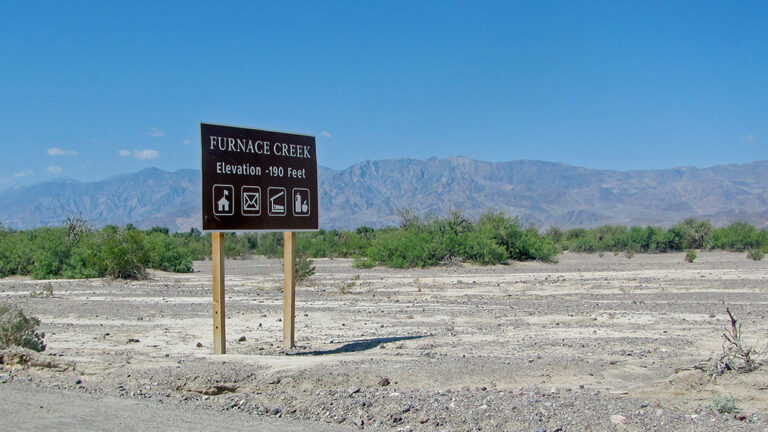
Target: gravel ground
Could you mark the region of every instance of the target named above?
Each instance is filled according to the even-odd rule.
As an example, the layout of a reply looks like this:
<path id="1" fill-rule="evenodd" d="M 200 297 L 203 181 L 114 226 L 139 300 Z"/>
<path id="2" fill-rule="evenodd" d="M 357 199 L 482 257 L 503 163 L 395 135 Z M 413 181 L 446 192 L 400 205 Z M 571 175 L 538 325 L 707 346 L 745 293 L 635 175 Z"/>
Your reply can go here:
<path id="1" fill-rule="evenodd" d="M 147 281 L 79 280 L 34 281 L 24 278 L 0 278 L 0 300 L 11 302 L 42 320 L 48 349 L 40 355 L 6 350 L 0 376 L 0 394 L 4 385 L 78 393 L 90 397 L 143 402 L 161 411 L 233 413 L 246 418 L 290 421 L 352 429 L 450 431 L 479 430 L 529 431 L 644 430 L 675 431 L 768 430 L 768 371 L 760 369 L 749 374 L 729 374 L 713 379 L 691 367 L 722 352 L 722 333 L 727 325 L 726 304 L 742 324 L 747 344 L 763 350 L 768 340 L 768 263 L 747 260 L 744 253 L 702 252 L 694 263 L 684 263 L 684 254 L 612 255 L 562 254 L 558 264 L 526 263 L 486 267 L 463 265 L 411 270 L 355 269 L 349 259 L 316 260 L 317 274 L 297 288 L 296 349 L 282 351 L 282 274 L 278 261 L 261 258 L 227 261 L 227 356 L 212 355 L 211 283 L 210 262 L 196 262 L 194 274 L 153 273 Z M 736 399 L 739 413 L 719 414 L 712 407 L 715 396 L 730 396 Z M 49 283 L 54 297 L 30 297 Z M 2 406 L 13 409 L 14 401 L 2 397 Z"/>

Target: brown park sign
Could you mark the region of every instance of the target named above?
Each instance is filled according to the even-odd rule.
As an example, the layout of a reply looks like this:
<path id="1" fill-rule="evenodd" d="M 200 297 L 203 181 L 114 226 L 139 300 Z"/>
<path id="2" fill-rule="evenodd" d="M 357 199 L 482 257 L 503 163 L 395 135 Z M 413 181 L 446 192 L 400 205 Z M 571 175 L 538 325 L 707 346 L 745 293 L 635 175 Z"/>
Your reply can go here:
<path id="1" fill-rule="evenodd" d="M 202 226 L 204 231 L 306 231 L 318 229 L 318 195 L 316 146 L 315 137 L 296 134 L 201 123 L 202 175 Z"/>

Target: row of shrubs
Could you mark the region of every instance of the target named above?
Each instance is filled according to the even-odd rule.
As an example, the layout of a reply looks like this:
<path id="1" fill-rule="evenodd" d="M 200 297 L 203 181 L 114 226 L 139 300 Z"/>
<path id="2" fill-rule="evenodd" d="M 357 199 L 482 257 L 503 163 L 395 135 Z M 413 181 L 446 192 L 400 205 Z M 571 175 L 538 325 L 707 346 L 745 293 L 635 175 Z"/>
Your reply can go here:
<path id="1" fill-rule="evenodd" d="M 124 227 L 106 226 L 97 231 L 84 226 L 74 230 L 70 226 L 41 228 L 23 231 L 0 230 L 0 276 L 19 275 L 30 275 L 38 280 L 58 277 L 71 278 L 86 278 L 108 276 L 118 278 L 138 278 L 143 276 L 147 268 L 178 272 L 189 272 L 192 268 L 192 261 L 207 254 L 203 243 L 188 234 L 169 235 L 167 229 L 158 227 L 144 232 L 130 225 Z"/>
<path id="2" fill-rule="evenodd" d="M 608 225 L 591 229 L 578 228 L 565 231 L 555 228 L 549 228 L 546 233 L 561 249 L 577 252 L 632 252 L 655 253 L 697 249 L 702 250 L 753 251 L 768 252 L 768 230 L 758 230 L 753 226 L 745 222 L 737 221 L 726 227 L 714 228 L 710 221 L 688 218 L 667 229 L 652 226 L 642 227 L 636 226 L 630 227 L 615 225 Z"/>
<path id="3" fill-rule="evenodd" d="M 397 268 L 424 267 L 452 261 L 464 261 L 487 265 L 506 262 L 510 260 L 555 262 L 560 251 L 651 253 L 700 249 L 717 249 L 735 251 L 751 251 L 751 257 L 758 260 L 768 249 L 768 230 L 759 230 L 744 222 L 736 222 L 726 227 L 714 228 L 709 221 L 689 218 L 669 228 L 608 225 L 591 229 L 579 228 L 568 230 L 551 227 L 541 234 L 534 226 L 524 227 L 518 220 L 496 212 L 487 213 L 474 221 L 456 212 L 447 217 L 419 216 L 408 210 L 400 212 L 400 226 L 375 229 L 363 226 L 354 230 L 323 230 L 297 234 L 297 254 L 306 257 L 353 257 L 360 268 L 380 265 Z M 210 257 L 210 236 L 194 228 L 185 233 L 171 233 L 161 226 L 142 231 L 129 224 L 125 227 L 107 226 L 95 230 L 79 219 L 69 219 L 64 226 L 20 231 L 0 228 L 0 277 L 12 275 L 30 275 L 36 279 L 102 277 L 141 278 L 149 268 L 177 272 L 191 272 L 193 261 Z M 229 258 L 259 255 L 273 257 L 282 255 L 283 238 L 281 233 L 228 233 L 224 251 Z"/>

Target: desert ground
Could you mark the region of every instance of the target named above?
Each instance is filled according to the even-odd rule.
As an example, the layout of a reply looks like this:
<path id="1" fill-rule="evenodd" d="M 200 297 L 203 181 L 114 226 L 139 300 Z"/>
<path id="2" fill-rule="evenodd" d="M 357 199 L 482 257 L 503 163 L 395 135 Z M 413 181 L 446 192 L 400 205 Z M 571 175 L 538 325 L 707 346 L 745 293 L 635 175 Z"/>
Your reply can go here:
<path id="1" fill-rule="evenodd" d="M 39 281 L 20 277 L 0 279 L 0 298 L 41 319 L 48 349 L 39 355 L 6 349 L 0 376 L 0 411 L 14 429 L 45 429 L 44 425 L 65 426 L 82 417 L 83 407 L 99 407 L 103 421 L 78 424 L 85 430 L 163 429 L 163 413 L 172 413 L 173 424 L 188 430 L 210 430 L 211 420 L 262 430 L 586 431 L 665 431 L 768 430 L 768 365 L 748 374 L 727 373 L 715 378 L 694 367 L 722 353 L 723 333 L 729 325 L 727 305 L 741 324 L 746 344 L 765 351 L 768 340 L 768 261 L 749 261 L 744 253 L 700 252 L 695 263 L 684 262 L 684 254 L 560 254 L 558 264 L 530 262 L 488 267 L 462 264 L 424 269 L 356 269 L 348 259 L 315 259 L 316 274 L 296 287 L 296 348 L 282 350 L 282 269 L 279 260 L 260 257 L 226 261 L 227 355 L 213 355 L 211 262 L 195 262 L 193 274 L 151 272 L 148 280 L 128 281 L 104 279 Z M 736 397 L 739 413 L 722 415 L 713 409 L 714 396 Z M 48 285 L 52 288 L 53 296 L 33 296 Z M 131 418 L 118 423 L 108 413 Z"/>

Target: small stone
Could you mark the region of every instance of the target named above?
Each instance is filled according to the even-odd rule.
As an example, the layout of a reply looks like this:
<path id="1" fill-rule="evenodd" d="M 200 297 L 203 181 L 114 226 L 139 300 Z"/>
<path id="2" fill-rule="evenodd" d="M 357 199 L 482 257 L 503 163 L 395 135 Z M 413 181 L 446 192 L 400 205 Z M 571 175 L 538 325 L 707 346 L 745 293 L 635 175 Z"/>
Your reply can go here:
<path id="1" fill-rule="evenodd" d="M 197 348 L 202 348 L 203 346 L 204 345 L 200 342 L 197 342 L 196 345 Z"/>
<path id="2" fill-rule="evenodd" d="M 645 402 L 641 403 L 640 407 L 642 408 L 646 408 L 650 405 L 649 404 L 648 402 Z"/>
<path id="3" fill-rule="evenodd" d="M 384 387 L 388 386 L 390 385 L 390 381 L 387 377 L 383 377 L 378 381 L 378 385 Z"/>
<path id="4" fill-rule="evenodd" d="M 361 389 L 360 387 L 352 387 L 348 389 L 348 392 L 350 396 L 354 394 L 358 393 L 362 390 Z"/>
<path id="5" fill-rule="evenodd" d="M 621 415 L 615 414 L 616 415 L 611 415 L 610 418 L 611 423 L 618 425 L 622 425 L 626 423 L 626 419 L 625 417 Z"/>
<path id="6" fill-rule="evenodd" d="M 238 340 L 238 342 L 245 342 L 246 340 L 246 336 L 240 336 Z"/>
<path id="7" fill-rule="evenodd" d="M 738 414 L 734 416 L 734 418 L 740 421 L 745 421 L 747 417 L 745 414 Z"/>
<path id="8" fill-rule="evenodd" d="M 545 428 L 540 428 L 535 431 L 537 432 L 547 432 Z"/>
<path id="9" fill-rule="evenodd" d="M 664 410 L 660 408 L 658 409 L 656 409 L 655 414 L 657 417 L 661 417 L 664 413 Z"/>
<path id="10" fill-rule="evenodd" d="M 275 407 L 276 408 L 272 408 L 269 412 L 269 414 L 275 416 L 279 414 L 281 412 L 279 408 Z"/>
<path id="11" fill-rule="evenodd" d="M 421 418 L 419 421 L 420 424 L 424 424 L 428 422 L 430 420 L 427 418 Z"/>
<path id="12" fill-rule="evenodd" d="M 139 339 L 133 338 L 129 338 L 127 342 L 128 343 L 139 343 L 140 341 Z"/>
<path id="13" fill-rule="evenodd" d="M 78 385 L 82 384 L 82 380 L 81 379 L 77 379 L 75 382 L 76 385 Z"/>
<path id="14" fill-rule="evenodd" d="M 278 319 L 275 321 L 280 322 L 283 320 L 281 318 L 276 318 Z"/>

